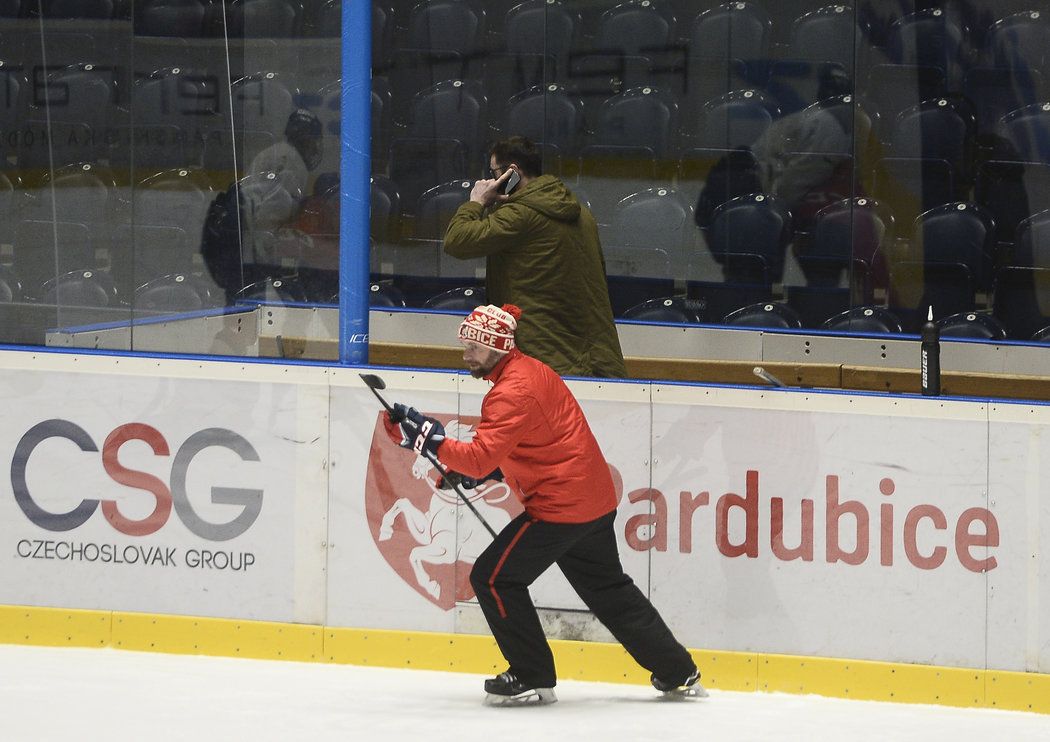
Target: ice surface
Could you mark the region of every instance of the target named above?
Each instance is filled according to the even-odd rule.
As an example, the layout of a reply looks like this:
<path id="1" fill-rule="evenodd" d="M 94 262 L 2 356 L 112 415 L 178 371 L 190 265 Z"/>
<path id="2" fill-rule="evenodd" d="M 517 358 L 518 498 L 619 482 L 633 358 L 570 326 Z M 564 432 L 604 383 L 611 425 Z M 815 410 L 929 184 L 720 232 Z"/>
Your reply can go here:
<path id="1" fill-rule="evenodd" d="M 257 741 L 390 740 L 480 742 L 511 739 L 550 742 L 678 741 L 735 742 L 754 740 L 921 742 L 984 740 L 989 742 L 1050 740 L 1050 715 L 991 710 L 880 703 L 777 694 L 711 691 L 710 698 L 668 702 L 649 687 L 564 681 L 557 686 L 557 705 L 509 709 L 483 706 L 482 678 L 477 675 L 322 664 L 140 653 L 108 649 L 49 648 L 0 645 L 0 738 L 3 742 L 162 740 L 197 742 L 246 740 Z"/>

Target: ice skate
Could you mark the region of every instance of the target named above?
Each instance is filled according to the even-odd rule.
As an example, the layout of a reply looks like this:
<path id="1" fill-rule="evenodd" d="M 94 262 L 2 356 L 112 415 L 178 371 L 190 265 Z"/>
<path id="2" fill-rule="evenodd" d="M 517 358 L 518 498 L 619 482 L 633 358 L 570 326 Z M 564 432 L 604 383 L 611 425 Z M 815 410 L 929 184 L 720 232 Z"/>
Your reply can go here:
<path id="1" fill-rule="evenodd" d="M 695 669 L 684 681 L 679 684 L 670 683 L 662 681 L 654 675 L 651 676 L 651 683 L 657 690 L 661 691 L 666 698 L 675 699 L 692 698 L 690 697 L 700 698 L 707 697 L 708 693 L 699 682 L 699 670 Z"/>
<path id="2" fill-rule="evenodd" d="M 496 706 L 542 705 L 554 703 L 557 701 L 553 688 L 541 688 L 533 687 L 520 681 L 511 673 L 507 671 L 494 678 L 486 680 L 484 685 L 486 693 L 485 704 Z"/>

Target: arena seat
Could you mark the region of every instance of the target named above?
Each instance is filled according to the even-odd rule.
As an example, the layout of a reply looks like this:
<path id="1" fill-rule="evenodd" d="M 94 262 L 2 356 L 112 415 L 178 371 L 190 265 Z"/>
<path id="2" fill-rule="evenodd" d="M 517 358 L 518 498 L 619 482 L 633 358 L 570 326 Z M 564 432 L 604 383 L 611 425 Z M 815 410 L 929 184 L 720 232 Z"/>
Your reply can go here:
<path id="1" fill-rule="evenodd" d="M 853 333 L 902 333 L 901 321 L 890 311 L 880 306 L 857 306 L 830 318 L 820 328 L 829 331 Z"/>
<path id="2" fill-rule="evenodd" d="M 459 287 L 443 292 L 431 297 L 424 302 L 423 307 L 428 309 L 461 312 L 470 312 L 476 307 L 486 303 L 485 291 L 483 287 L 473 286 Z"/>
<path id="3" fill-rule="evenodd" d="M 620 319 L 639 321 L 684 324 L 696 324 L 703 321 L 704 307 L 701 302 L 680 296 L 653 298 L 629 308 L 621 314 Z"/>
<path id="4" fill-rule="evenodd" d="M 779 329 L 799 329 L 802 325 L 800 317 L 793 309 L 784 303 L 776 302 L 768 302 L 749 305 L 736 310 L 723 317 L 722 323 L 728 326 Z"/>

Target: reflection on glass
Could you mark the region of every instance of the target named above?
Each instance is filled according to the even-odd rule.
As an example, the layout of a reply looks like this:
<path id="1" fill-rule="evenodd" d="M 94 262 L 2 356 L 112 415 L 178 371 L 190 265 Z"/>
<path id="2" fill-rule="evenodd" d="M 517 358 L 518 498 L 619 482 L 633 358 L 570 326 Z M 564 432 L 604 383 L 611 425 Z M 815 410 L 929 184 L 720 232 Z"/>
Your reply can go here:
<path id="1" fill-rule="evenodd" d="M 338 219 L 340 27 L 339 2 L 284 0 L 145 0 L 133 3 L 86 0 L 13 0 L 0 8 L 0 121 L 5 152 L 0 167 L 0 341 L 200 353 L 256 353 L 266 331 L 243 333 L 244 323 L 269 301 L 330 303 L 338 285 Z"/>
<path id="2" fill-rule="evenodd" d="M 546 171 L 559 175 L 588 203 L 600 225 L 616 314 L 658 317 L 642 304 L 655 299 L 669 309 L 691 299 L 693 315 L 667 309 L 668 321 L 748 322 L 839 331 L 914 332 L 931 303 L 945 333 L 1026 340 L 1050 323 L 1033 269 L 1049 269 L 1050 235 L 1040 214 L 1050 208 L 1050 91 L 1046 89 L 1048 13 L 1021 3 L 946 3 L 672 0 L 627 3 L 551 0 L 499 3 L 431 0 L 423 3 L 374 3 L 376 39 L 373 74 L 373 297 L 418 306 L 449 288 L 483 285 L 482 268 L 466 271 L 444 259 L 440 246 L 441 220 L 419 219 L 429 199 L 440 196 L 445 206 L 470 192 L 461 185 L 485 176 L 485 142 L 521 133 L 543 144 Z"/>
<path id="3" fill-rule="evenodd" d="M 546 171 L 560 176 L 588 203 L 599 222 L 616 312 L 622 317 L 651 299 L 691 300 L 692 317 L 716 325 L 747 304 L 786 305 L 770 322 L 841 328 L 844 319 L 890 314 L 909 332 L 931 303 L 945 333 L 1028 340 L 1050 324 L 1041 289 L 1050 245 L 1050 97 L 1046 38 L 1050 16 L 1039 3 L 782 0 L 595 2 L 591 0 L 383 0 L 372 4 L 372 269 L 376 300 L 419 306 L 441 293 L 484 285 L 484 264 L 449 260 L 440 248 L 444 222 L 471 182 L 485 175 L 487 143 L 521 133 L 542 144 Z M 341 8 L 340 0 L 96 0 L 13 0 L 0 5 L 0 341 L 35 344 L 72 342 L 68 328 L 124 323 L 98 343 L 113 347 L 199 352 L 254 352 L 215 313 L 232 306 L 245 313 L 265 304 L 330 303 L 337 297 Z M 208 315 L 190 341 L 160 334 L 156 317 L 189 311 Z"/>

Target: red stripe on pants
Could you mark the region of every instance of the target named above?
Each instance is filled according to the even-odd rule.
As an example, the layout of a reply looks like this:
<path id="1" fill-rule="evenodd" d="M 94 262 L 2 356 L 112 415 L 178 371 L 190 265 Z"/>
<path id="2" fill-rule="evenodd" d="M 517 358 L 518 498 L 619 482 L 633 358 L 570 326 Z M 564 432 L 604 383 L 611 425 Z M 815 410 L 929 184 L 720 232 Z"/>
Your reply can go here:
<path id="1" fill-rule="evenodd" d="M 531 520 L 524 523 L 508 545 L 501 556 L 494 569 L 488 581 L 489 588 L 496 602 L 499 612 L 501 618 L 506 618 L 507 616 L 503 603 L 499 595 L 494 586 L 494 582 L 511 551 L 527 529 L 534 521 Z"/>

